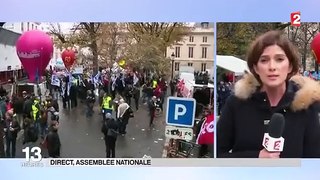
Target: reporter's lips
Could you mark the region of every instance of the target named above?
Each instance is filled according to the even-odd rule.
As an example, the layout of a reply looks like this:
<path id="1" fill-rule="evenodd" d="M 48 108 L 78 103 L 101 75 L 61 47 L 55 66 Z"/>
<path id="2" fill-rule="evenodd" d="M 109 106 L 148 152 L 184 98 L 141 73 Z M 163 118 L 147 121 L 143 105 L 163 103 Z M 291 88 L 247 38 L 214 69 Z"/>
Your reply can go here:
<path id="1" fill-rule="evenodd" d="M 276 80 L 279 76 L 280 75 L 268 75 L 268 77 L 267 75 L 268 79 L 272 80 Z"/>

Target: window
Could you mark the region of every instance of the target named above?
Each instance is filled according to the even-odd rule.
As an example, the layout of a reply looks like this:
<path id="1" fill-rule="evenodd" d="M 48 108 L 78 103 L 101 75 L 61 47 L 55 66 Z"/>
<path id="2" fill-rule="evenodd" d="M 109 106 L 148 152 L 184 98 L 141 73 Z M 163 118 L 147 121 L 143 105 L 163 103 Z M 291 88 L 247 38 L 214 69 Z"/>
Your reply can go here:
<path id="1" fill-rule="evenodd" d="M 207 41 L 207 36 L 203 36 L 203 42 L 206 43 Z"/>
<path id="2" fill-rule="evenodd" d="M 38 26 L 35 26 L 35 30 L 39 29 L 38 28 Z"/>
<path id="3" fill-rule="evenodd" d="M 191 67 L 193 66 L 193 63 L 188 63 L 188 66 Z"/>
<path id="4" fill-rule="evenodd" d="M 30 29 L 34 30 L 34 24 L 32 24 L 32 28 Z"/>
<path id="5" fill-rule="evenodd" d="M 27 31 L 29 31 L 30 27 L 30 23 L 28 21 L 27 23 Z"/>
<path id="6" fill-rule="evenodd" d="M 189 37 L 189 42 L 194 42 L 194 37 L 192 36 Z"/>
<path id="7" fill-rule="evenodd" d="M 207 58 L 207 47 L 202 47 L 202 58 Z"/>
<path id="8" fill-rule="evenodd" d="M 21 26 L 21 31 L 24 32 L 24 23 L 22 21 Z"/>
<path id="9" fill-rule="evenodd" d="M 180 47 L 175 47 L 175 57 L 180 58 Z"/>
<path id="10" fill-rule="evenodd" d="M 202 22 L 201 25 L 202 28 L 208 28 L 209 27 L 209 23 L 207 22 Z"/>
<path id="11" fill-rule="evenodd" d="M 179 71 L 179 67 L 180 63 L 179 62 L 175 62 L 175 71 Z"/>
<path id="12" fill-rule="evenodd" d="M 206 70 L 206 63 L 202 63 L 201 66 L 201 72 L 207 71 Z"/>
<path id="13" fill-rule="evenodd" d="M 188 57 L 191 58 L 193 58 L 193 47 L 189 47 L 189 53 Z"/>

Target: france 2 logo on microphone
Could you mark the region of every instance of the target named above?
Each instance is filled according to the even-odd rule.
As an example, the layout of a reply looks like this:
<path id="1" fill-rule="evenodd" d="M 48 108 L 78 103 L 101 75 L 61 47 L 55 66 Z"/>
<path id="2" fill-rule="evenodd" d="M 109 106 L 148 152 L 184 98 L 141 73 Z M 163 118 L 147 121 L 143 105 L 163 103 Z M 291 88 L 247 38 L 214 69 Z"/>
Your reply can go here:
<path id="1" fill-rule="evenodd" d="M 291 13 L 290 18 L 291 22 L 291 26 L 294 26 L 299 27 L 301 24 L 301 15 L 300 11 L 296 12 Z"/>

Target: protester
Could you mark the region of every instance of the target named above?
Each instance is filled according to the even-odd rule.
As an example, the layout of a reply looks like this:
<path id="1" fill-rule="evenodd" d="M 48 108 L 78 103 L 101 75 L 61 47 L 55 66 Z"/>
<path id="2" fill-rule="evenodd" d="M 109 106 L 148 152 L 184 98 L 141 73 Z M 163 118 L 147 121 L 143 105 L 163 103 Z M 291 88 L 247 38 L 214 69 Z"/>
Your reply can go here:
<path id="1" fill-rule="evenodd" d="M 123 100 L 125 99 L 120 99 L 118 108 L 117 113 L 117 118 L 120 123 L 119 132 L 120 134 L 124 135 L 128 132 L 126 132 L 126 126 L 127 128 L 128 121 L 130 117 L 126 114 L 126 111 L 131 107 Z"/>
<path id="2" fill-rule="evenodd" d="M 105 144 L 106 148 L 106 158 L 115 158 L 115 150 L 117 137 L 119 133 L 118 130 L 119 129 L 118 124 L 114 118 L 111 117 L 113 116 L 109 113 L 105 113 L 106 116 L 101 130 L 104 135 Z"/>
<path id="3" fill-rule="evenodd" d="M 149 122 L 149 126 L 150 128 L 153 124 L 153 123 L 155 116 L 156 104 L 157 100 L 156 96 L 154 96 L 150 99 L 152 100 L 149 100 L 148 105 L 149 111 L 149 115 L 150 119 Z"/>
<path id="4" fill-rule="evenodd" d="M 7 112 L 6 111 L 6 116 L 4 130 L 5 134 L 6 146 L 6 157 L 9 158 L 15 158 L 16 150 L 16 145 L 17 135 L 20 130 L 20 126 L 18 122 L 13 116 L 13 109 L 12 109 Z"/>
<path id="5" fill-rule="evenodd" d="M 50 126 L 49 128 L 49 132 L 46 138 L 49 157 L 54 158 L 59 158 L 60 156 L 60 150 L 61 146 L 60 139 L 58 134 L 58 130 L 59 124 L 57 121 L 53 121 Z"/>

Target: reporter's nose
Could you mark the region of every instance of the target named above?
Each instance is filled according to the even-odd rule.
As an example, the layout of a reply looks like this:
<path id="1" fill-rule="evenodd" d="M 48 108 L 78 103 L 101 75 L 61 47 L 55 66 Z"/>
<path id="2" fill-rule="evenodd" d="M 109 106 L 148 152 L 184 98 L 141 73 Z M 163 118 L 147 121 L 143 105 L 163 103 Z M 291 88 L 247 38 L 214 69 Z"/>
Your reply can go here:
<path id="1" fill-rule="evenodd" d="M 271 71 L 272 72 L 276 70 L 276 62 L 274 60 L 270 60 L 268 66 L 269 64 L 268 68 L 270 72 Z"/>

